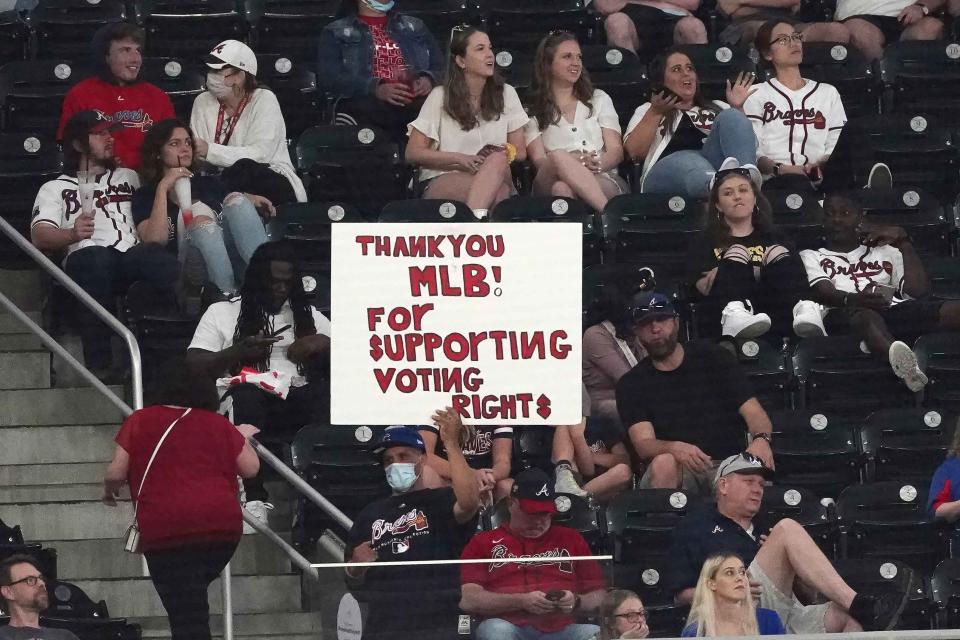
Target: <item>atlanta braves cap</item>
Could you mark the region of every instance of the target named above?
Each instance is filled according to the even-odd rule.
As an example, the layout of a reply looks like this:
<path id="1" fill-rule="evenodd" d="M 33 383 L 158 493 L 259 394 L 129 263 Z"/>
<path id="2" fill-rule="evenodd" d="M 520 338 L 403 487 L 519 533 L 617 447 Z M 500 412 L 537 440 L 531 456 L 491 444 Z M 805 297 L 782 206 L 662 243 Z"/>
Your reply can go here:
<path id="1" fill-rule="evenodd" d="M 398 446 L 407 446 L 418 450 L 422 453 L 426 452 L 425 444 L 418 430 L 413 427 L 402 425 L 394 425 L 388 427 L 372 450 L 372 454 L 380 458 L 387 449 Z"/>
<path id="2" fill-rule="evenodd" d="M 758 457 L 749 452 L 743 452 L 729 457 L 722 461 L 718 467 L 714 482 L 716 483 L 720 479 L 734 473 L 743 474 L 754 474 L 759 475 L 768 480 L 772 478 L 774 474 L 773 470 L 766 466 L 762 460 Z"/>
<path id="3" fill-rule="evenodd" d="M 228 39 L 215 46 L 210 52 L 205 60 L 206 65 L 212 69 L 219 70 L 228 65 L 244 71 L 256 77 L 258 68 L 257 59 L 252 49 L 240 41 Z"/>
<path id="4" fill-rule="evenodd" d="M 537 468 L 531 468 L 518 473 L 514 479 L 514 483 L 511 489 L 511 496 L 517 499 L 522 510 L 528 513 L 556 513 L 554 486 L 552 479 L 543 471 Z"/>
<path id="5" fill-rule="evenodd" d="M 119 124 L 114 122 L 109 116 L 97 110 L 84 110 L 76 113 L 68 120 L 64 128 L 63 139 L 63 144 L 69 144 L 76 140 L 85 139 L 88 135 L 102 131 L 112 131 L 119 128 Z"/>

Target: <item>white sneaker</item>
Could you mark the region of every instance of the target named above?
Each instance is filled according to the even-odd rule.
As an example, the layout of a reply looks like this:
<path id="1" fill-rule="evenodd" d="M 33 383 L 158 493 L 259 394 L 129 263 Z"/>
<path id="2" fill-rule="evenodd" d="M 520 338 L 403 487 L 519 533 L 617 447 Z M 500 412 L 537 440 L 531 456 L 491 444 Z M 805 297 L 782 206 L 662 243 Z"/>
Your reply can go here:
<path id="1" fill-rule="evenodd" d="M 891 170 L 885 163 L 876 163 L 872 167 L 867 180 L 867 188 L 872 189 L 891 189 L 893 180 Z"/>
<path id="2" fill-rule="evenodd" d="M 810 300 L 800 300 L 793 309 L 793 331 L 799 337 L 803 338 L 825 336 L 826 332 L 823 322 L 822 306 Z"/>
<path id="3" fill-rule="evenodd" d="M 915 393 L 921 391 L 928 382 L 928 378 L 919 368 L 916 356 L 907 344 L 901 341 L 896 341 L 891 344 L 888 354 L 889 362 L 895 374 L 902 379 L 908 388 Z"/>
<path id="4" fill-rule="evenodd" d="M 583 489 L 577 482 L 575 477 L 570 467 L 564 464 L 557 467 L 555 471 L 555 492 L 572 495 L 584 498 L 588 496 L 588 492 Z"/>
<path id="5" fill-rule="evenodd" d="M 738 338 L 755 338 L 764 334 L 770 329 L 771 323 L 770 317 L 764 313 L 755 314 L 752 310 L 749 300 L 744 302 L 734 301 L 727 304 L 723 310 L 721 318 L 722 330 L 722 335 Z"/>
<path id="6" fill-rule="evenodd" d="M 265 526 L 269 526 L 268 519 L 268 511 L 275 509 L 271 503 L 256 500 L 246 502 L 243 508 L 252 516 Z M 257 531 L 244 520 L 243 530 L 243 534 L 246 535 L 257 533 Z"/>

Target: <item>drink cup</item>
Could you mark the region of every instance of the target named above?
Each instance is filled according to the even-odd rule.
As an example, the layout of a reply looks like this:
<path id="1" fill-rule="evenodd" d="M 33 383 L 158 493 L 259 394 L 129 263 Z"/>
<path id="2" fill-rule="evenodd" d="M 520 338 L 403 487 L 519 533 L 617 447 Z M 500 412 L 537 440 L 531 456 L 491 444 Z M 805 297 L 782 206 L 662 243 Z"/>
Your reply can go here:
<path id="1" fill-rule="evenodd" d="M 414 73 L 413 67 L 411 65 L 403 64 L 396 67 L 394 78 L 394 82 L 405 85 L 411 92 L 413 91 Z"/>
<path id="2" fill-rule="evenodd" d="M 84 215 L 93 216 L 94 214 L 94 196 L 95 184 L 88 182 L 80 182 L 78 186 L 81 203 L 81 210 Z"/>
<path id="3" fill-rule="evenodd" d="M 191 184 L 189 177 L 181 177 L 176 180 L 174 184 L 174 188 L 177 201 L 181 209 L 185 214 L 191 212 L 192 206 Z"/>

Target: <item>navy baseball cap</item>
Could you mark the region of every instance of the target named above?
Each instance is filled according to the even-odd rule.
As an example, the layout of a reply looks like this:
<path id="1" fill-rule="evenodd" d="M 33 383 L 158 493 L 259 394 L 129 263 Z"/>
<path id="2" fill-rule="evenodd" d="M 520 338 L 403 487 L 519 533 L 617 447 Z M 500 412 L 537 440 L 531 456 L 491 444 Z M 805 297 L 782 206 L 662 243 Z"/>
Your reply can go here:
<path id="1" fill-rule="evenodd" d="M 631 308 L 631 313 L 633 321 L 637 324 L 642 324 L 657 319 L 672 317 L 677 315 L 676 311 L 668 297 L 664 294 L 656 292 L 642 292 L 635 295 L 632 301 Z"/>
<path id="2" fill-rule="evenodd" d="M 68 120 L 64 128 L 63 137 L 64 144 L 69 144 L 76 140 L 86 139 L 88 135 L 102 131 L 112 131 L 120 128 L 119 123 L 114 122 L 110 117 L 98 110 L 84 110 L 76 113 Z"/>
<path id="3" fill-rule="evenodd" d="M 425 444 L 418 430 L 414 427 L 402 425 L 392 425 L 385 430 L 380 440 L 372 449 L 372 453 L 378 458 L 382 457 L 384 452 L 391 447 L 402 446 L 410 447 L 418 450 L 422 453 L 426 453 L 426 449 Z"/>
<path id="4" fill-rule="evenodd" d="M 511 497 L 516 498 L 522 510 L 528 514 L 547 513 L 555 513 L 557 509 L 555 503 L 554 482 L 545 472 L 538 468 L 531 468 L 520 472 L 515 476 L 511 491 Z"/>

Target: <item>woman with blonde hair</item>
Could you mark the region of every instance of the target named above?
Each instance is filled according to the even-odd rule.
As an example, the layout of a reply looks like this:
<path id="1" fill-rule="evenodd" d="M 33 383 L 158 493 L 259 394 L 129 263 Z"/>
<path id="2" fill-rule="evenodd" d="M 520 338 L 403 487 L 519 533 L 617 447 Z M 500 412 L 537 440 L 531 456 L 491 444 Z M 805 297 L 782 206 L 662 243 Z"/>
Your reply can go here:
<path id="1" fill-rule="evenodd" d="M 930 516 L 952 523 L 960 517 L 960 418 L 958 418 L 954 430 L 952 441 L 947 451 L 946 459 L 934 472 L 928 494 L 928 501 L 927 508 Z"/>
<path id="2" fill-rule="evenodd" d="M 740 557 L 732 553 L 720 553 L 708 557 L 701 570 L 694 594 L 687 624 L 680 637 L 701 637 L 779 635 L 787 633 L 778 614 L 773 610 L 755 607 L 750 588 L 750 583 L 746 568 Z"/>
<path id="3" fill-rule="evenodd" d="M 633 591 L 622 589 L 615 589 L 608 592 L 601 603 L 599 609 L 601 628 L 600 640 L 613 640 L 621 638 L 630 639 L 639 639 L 648 638 L 649 630 L 646 619 L 646 611 L 640 597 Z"/>

